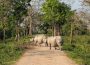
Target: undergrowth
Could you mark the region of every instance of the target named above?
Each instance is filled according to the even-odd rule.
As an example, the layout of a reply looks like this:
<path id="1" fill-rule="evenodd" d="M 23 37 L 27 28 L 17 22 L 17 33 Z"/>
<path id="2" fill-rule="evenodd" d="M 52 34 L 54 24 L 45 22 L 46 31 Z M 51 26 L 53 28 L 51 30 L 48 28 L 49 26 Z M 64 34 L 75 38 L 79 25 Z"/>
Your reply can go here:
<path id="1" fill-rule="evenodd" d="M 63 50 L 65 50 L 72 59 L 76 60 L 76 62 L 77 62 L 81 65 L 90 65 L 90 36 L 85 35 L 83 36 L 75 36 L 73 37 L 73 41 L 71 45 L 70 42 L 70 37 L 65 36 L 63 37 L 64 41 Z"/>
<path id="2" fill-rule="evenodd" d="M 0 45 L 0 65 L 10 65 L 16 62 L 17 59 L 21 56 L 25 49 L 22 45 L 25 44 L 23 45 L 28 44 L 29 44 L 30 37 L 22 37 L 18 42 L 13 39 L 14 38 L 9 39 L 8 38 L 4 44 L 1 40 Z M 21 46 L 22 46 L 22 47 L 21 48 Z"/>

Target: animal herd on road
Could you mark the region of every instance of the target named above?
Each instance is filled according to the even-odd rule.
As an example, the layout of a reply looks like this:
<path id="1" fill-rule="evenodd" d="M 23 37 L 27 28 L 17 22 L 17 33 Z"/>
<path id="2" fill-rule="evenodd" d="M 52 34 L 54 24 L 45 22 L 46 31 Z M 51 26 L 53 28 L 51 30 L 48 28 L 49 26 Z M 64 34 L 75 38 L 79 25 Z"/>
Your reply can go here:
<path id="1" fill-rule="evenodd" d="M 61 47 L 63 43 L 62 37 L 60 36 L 47 36 L 44 34 L 38 34 L 34 36 L 31 40 L 32 41 L 34 45 L 41 46 L 42 46 L 43 43 L 45 47 L 46 46 L 49 46 L 50 47 L 50 51 L 53 46 L 55 49 L 55 50 L 58 49 L 62 50 L 61 49 Z"/>

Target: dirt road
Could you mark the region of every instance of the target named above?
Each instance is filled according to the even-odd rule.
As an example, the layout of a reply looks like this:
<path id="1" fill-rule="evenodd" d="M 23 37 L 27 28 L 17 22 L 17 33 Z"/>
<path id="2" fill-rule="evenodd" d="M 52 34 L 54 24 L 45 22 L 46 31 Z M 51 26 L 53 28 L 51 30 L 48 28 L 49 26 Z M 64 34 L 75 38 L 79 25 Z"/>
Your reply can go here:
<path id="1" fill-rule="evenodd" d="M 59 50 L 53 50 L 55 49 L 49 50 L 49 48 L 47 47 L 37 47 L 34 49 L 26 51 L 26 53 L 22 56 L 20 60 L 18 60 L 18 62 L 14 65 L 76 65 L 78 64 L 74 64 L 76 63 L 73 61 L 69 58 L 68 58 L 64 52 Z"/>

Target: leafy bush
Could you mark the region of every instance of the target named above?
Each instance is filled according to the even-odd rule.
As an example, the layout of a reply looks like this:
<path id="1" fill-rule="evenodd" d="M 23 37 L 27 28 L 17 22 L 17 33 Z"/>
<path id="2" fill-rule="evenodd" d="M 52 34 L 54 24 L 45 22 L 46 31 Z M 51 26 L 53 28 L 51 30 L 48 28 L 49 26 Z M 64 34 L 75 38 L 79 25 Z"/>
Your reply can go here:
<path id="1" fill-rule="evenodd" d="M 17 42 L 12 39 L 7 39 L 6 42 L 8 43 L 4 44 L 6 43 L 0 43 L 0 65 L 10 65 L 16 61 L 18 59 L 25 49 L 23 48 L 18 47 L 21 45 L 24 45 L 22 44 L 28 41 L 29 41 L 30 38 L 28 37 L 26 37 L 21 39 L 19 40 L 21 41 Z"/>
<path id="2" fill-rule="evenodd" d="M 82 65 L 90 65 L 90 36 L 84 36 L 86 35 L 82 36 L 74 36 L 73 40 L 74 38 L 74 41 L 71 45 L 69 41 L 70 37 L 64 37 L 66 36 L 63 37 L 64 41 L 63 50 L 67 51 L 68 52 L 70 57 L 74 58 L 76 61 Z"/>

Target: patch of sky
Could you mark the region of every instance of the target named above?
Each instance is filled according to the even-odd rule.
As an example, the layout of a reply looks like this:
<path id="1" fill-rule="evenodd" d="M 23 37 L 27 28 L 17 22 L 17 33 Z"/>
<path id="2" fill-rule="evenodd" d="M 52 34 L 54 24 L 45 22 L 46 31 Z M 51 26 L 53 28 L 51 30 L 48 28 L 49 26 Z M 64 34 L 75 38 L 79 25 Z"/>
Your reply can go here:
<path id="1" fill-rule="evenodd" d="M 60 2 L 63 2 L 71 6 L 71 9 L 74 10 L 78 11 L 89 12 L 90 14 L 90 6 L 86 6 L 86 4 L 82 3 L 85 1 L 83 0 L 60 0 Z M 32 6 L 33 4 L 34 9 L 39 10 L 40 10 L 41 6 L 45 0 L 32 0 L 31 3 Z"/>

